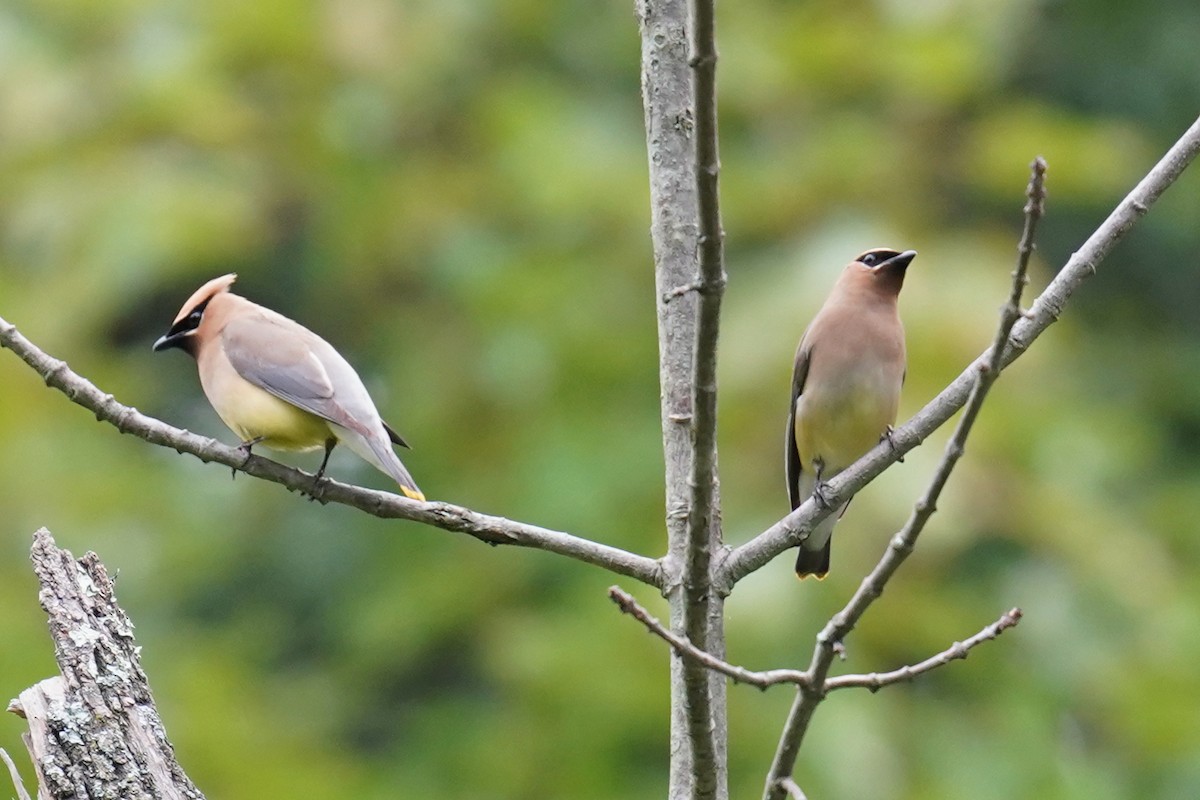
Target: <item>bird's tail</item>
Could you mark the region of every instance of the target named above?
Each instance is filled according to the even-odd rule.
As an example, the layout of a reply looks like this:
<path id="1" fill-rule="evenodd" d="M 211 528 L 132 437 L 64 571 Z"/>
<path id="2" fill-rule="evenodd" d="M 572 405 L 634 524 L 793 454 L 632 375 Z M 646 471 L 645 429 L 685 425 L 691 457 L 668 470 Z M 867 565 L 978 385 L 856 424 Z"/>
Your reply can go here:
<path id="1" fill-rule="evenodd" d="M 339 427 L 334 430 L 350 449 L 395 480 L 404 496 L 414 500 L 425 501 L 426 498 L 392 448 L 390 439 L 384 436 L 382 430 L 378 436 L 366 436 L 358 432 Z"/>
<path id="2" fill-rule="evenodd" d="M 811 575 L 821 581 L 825 578 L 829 570 L 830 565 L 831 541 L 827 541 L 824 546 L 817 550 L 808 550 L 803 545 L 799 548 L 795 568 L 797 577 L 802 580 Z"/>
<path id="3" fill-rule="evenodd" d="M 419 501 L 425 501 L 425 496 L 416 484 L 410 473 L 395 453 L 389 442 L 383 445 L 384 452 L 382 453 L 385 470 L 397 483 L 402 493 L 408 498 Z"/>
<path id="4" fill-rule="evenodd" d="M 422 502 L 426 500 L 425 496 L 422 491 L 418 488 L 410 473 L 397 456 L 392 453 L 392 468 L 388 472 L 398 484 L 401 491 L 408 498 Z"/>
<path id="5" fill-rule="evenodd" d="M 833 528 L 845 508 L 845 507 L 827 517 L 810 532 L 809 537 L 799 546 L 795 569 L 798 578 L 802 580 L 811 575 L 820 580 L 825 579 L 830 567 L 831 539 Z"/>

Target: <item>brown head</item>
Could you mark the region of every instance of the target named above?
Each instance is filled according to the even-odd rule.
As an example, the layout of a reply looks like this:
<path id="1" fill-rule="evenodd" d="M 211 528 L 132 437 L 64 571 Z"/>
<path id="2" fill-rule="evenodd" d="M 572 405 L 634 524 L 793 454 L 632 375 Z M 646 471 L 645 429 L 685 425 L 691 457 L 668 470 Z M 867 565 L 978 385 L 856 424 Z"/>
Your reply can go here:
<path id="1" fill-rule="evenodd" d="M 237 278 L 236 274 L 230 273 L 209 281 L 199 288 L 184 304 L 174 320 L 170 329 L 153 344 L 153 351 L 159 351 L 172 348 L 179 348 L 195 357 L 199 340 L 197 336 L 206 311 L 214 298 L 228 291 Z"/>

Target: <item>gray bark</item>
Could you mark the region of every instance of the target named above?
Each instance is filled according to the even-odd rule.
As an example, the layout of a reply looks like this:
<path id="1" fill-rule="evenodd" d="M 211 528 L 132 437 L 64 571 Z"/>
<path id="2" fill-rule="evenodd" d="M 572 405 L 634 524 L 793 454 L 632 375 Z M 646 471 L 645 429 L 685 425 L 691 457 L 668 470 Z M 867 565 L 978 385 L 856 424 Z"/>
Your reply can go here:
<path id="1" fill-rule="evenodd" d="M 47 614 L 60 674 L 23 691 L 7 708 L 28 721 L 29 732 L 23 736 L 36 770 L 39 800 L 86 798 L 93 800 L 203 800 L 203 796 L 179 767 L 152 698 L 128 617 L 116 602 L 110 577 L 93 552 L 77 561 L 68 551 L 57 548 L 49 531 L 43 528 L 35 534 L 31 560 L 40 583 L 39 601 Z"/>
<path id="2" fill-rule="evenodd" d="M 693 69 L 689 62 L 688 7 L 686 0 L 639 0 L 638 9 L 642 42 L 642 87 L 649 162 L 652 238 L 656 278 L 668 544 L 663 590 L 670 603 L 670 625 L 709 652 L 724 656 L 723 598 L 713 592 L 708 554 L 721 548 L 719 505 L 713 468 L 707 508 L 695 510 L 709 533 L 701 559 L 690 546 L 688 517 L 693 510 L 697 420 L 694 402 L 698 328 L 703 282 L 699 267 L 701 205 L 697 179 Z M 671 653 L 671 756 L 669 797 L 673 800 L 694 797 L 727 798 L 725 680 Z M 715 466 L 715 445 L 704 456 Z"/>

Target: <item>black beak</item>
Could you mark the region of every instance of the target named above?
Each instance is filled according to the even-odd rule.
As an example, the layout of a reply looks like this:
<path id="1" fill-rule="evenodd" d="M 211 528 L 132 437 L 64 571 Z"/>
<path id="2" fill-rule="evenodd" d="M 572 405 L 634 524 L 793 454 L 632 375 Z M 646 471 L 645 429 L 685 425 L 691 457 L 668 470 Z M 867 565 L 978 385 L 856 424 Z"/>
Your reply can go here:
<path id="1" fill-rule="evenodd" d="M 159 352 L 173 348 L 184 348 L 186 343 L 188 332 L 174 332 L 159 337 L 154 343 L 152 348 L 154 352 Z"/>
<path id="2" fill-rule="evenodd" d="M 875 269 L 878 271 L 893 271 L 903 273 L 918 253 L 914 250 L 907 250 L 879 264 Z"/>

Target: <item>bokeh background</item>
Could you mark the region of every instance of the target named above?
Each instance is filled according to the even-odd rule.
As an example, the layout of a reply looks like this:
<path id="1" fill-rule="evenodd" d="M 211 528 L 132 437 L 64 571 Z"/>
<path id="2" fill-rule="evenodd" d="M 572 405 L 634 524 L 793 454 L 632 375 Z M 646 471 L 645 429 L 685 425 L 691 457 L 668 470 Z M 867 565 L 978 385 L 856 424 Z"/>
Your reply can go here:
<path id="1" fill-rule="evenodd" d="M 566 0 L 237 0 L 8 0 L 0 6 L 0 315 L 124 402 L 178 425 L 233 441 L 203 399 L 189 358 L 149 350 L 196 285 L 235 270 L 239 291 L 321 332 L 358 366 L 385 415 L 415 446 L 404 458 L 430 497 L 575 532 L 651 555 L 664 550 L 654 307 L 637 31 L 630 2 Z M 55 670 L 26 555 L 33 530 L 45 524 L 66 548 L 97 551 L 114 573 L 179 759 L 212 798 L 659 798 L 666 794 L 667 653 L 604 598 L 610 575 L 549 554 L 487 547 L 457 535 L 309 503 L 286 491 L 118 434 L 65 400 L 8 352 L 0 357 L 0 695 L 12 696 Z M 888 669 L 926 657 L 1019 604 L 1028 616 L 1017 630 L 912 686 L 837 695 L 821 708 L 797 769 L 811 798 L 1194 798 L 1200 791 L 1200 456 L 1200 288 L 1196 265 L 1200 175 L 1187 173 L 1089 281 L 1062 321 L 999 383 L 919 550 L 850 640 L 848 671 Z M 1200 7 L 1192 1 L 748 0 L 719 7 L 722 194 L 729 275 L 720 359 L 720 458 L 727 539 L 742 543 L 786 512 L 780 446 L 793 347 L 843 262 L 868 246 L 918 249 L 901 302 L 911 349 L 902 415 L 916 411 L 988 343 L 1014 258 L 1029 160 L 1048 158 L 1050 199 L 1030 288 L 1036 292 L 1200 110 Z M 944 431 L 862 493 L 841 525 L 830 579 L 797 585 L 785 556 L 742 582 L 729 601 L 729 657 L 754 669 L 805 664 L 818 625 L 844 602 L 904 518 L 939 455 Z M 735 797 L 757 797 L 791 693 L 731 688 L 731 785 Z M 385 489 L 387 479 L 340 452 L 333 475 Z M 0 744 L 24 760 L 18 718 L 0 720 Z M 313 470 L 318 454 L 283 459 Z"/>

